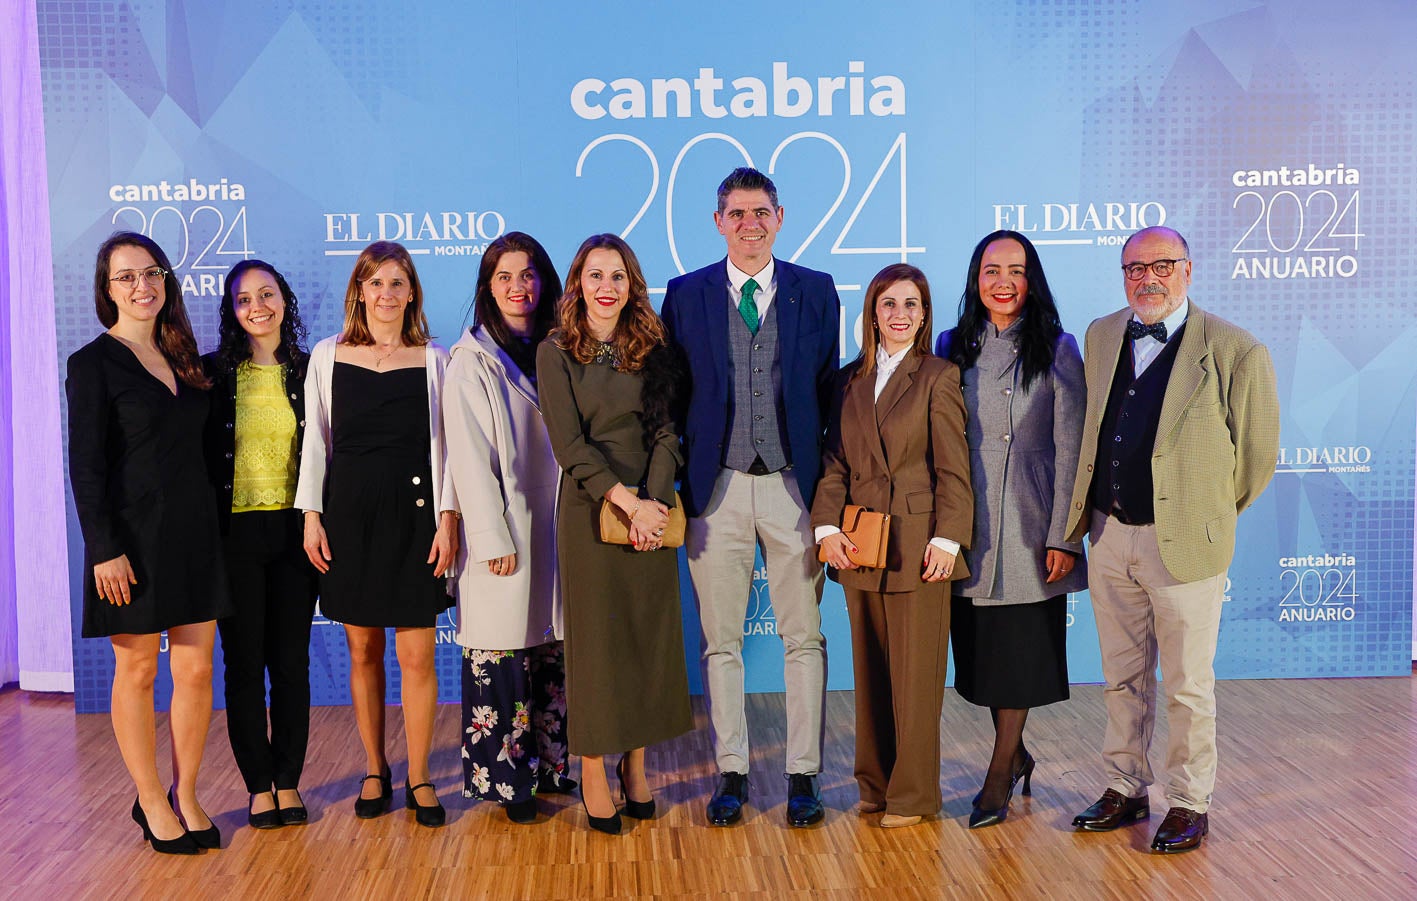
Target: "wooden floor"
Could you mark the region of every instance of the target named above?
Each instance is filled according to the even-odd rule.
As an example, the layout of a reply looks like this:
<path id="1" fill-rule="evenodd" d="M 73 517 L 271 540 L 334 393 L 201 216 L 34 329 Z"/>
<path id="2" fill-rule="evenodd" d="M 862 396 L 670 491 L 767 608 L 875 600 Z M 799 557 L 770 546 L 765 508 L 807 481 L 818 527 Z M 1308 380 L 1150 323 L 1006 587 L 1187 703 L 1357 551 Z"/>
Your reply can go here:
<path id="1" fill-rule="evenodd" d="M 660 815 L 616 838 L 590 832 L 575 796 L 544 799 L 535 825 L 513 826 L 495 806 L 462 798 L 457 706 L 440 707 L 433 771 L 450 820 L 443 830 L 420 829 L 402 808 L 374 822 L 355 819 L 351 806 L 363 768 L 348 708 L 317 708 L 303 793 L 313 817 L 310 825 L 257 833 L 244 825 L 246 798 L 225 740 L 224 717 L 215 714 L 201 784 L 204 804 L 224 833 L 224 847 L 191 859 L 158 855 L 147 848 L 127 814 L 133 794 L 104 715 L 75 716 L 69 696 L 0 691 L 0 898 L 82 898 L 576 898 L 672 896 L 947 898 L 1417 898 L 1417 702 L 1413 678 L 1337 680 L 1224 682 L 1220 687 L 1220 771 L 1210 840 L 1196 852 L 1163 859 L 1145 850 L 1159 820 L 1108 834 L 1075 834 L 1069 820 L 1104 788 L 1097 753 L 1104 717 L 1099 686 L 1075 686 L 1072 700 L 1034 713 L 1026 737 L 1038 761 L 1032 798 L 1016 798 L 1005 824 L 971 833 L 964 825 L 989 747 L 988 716 L 948 693 L 942 722 L 944 807 L 939 817 L 907 830 L 881 830 L 877 817 L 855 815 L 851 693 L 829 693 L 823 786 L 829 814 L 823 826 L 804 830 L 784 827 L 782 695 L 752 695 L 748 719 L 754 741 L 751 806 L 736 828 L 708 828 L 701 811 L 715 781 L 704 712 L 696 702 L 698 731 L 649 753 Z M 401 734 L 392 736 L 396 798 L 402 798 Z M 1161 766 L 1164 722 L 1152 758 Z M 1153 810 L 1165 802 L 1153 789 Z"/>

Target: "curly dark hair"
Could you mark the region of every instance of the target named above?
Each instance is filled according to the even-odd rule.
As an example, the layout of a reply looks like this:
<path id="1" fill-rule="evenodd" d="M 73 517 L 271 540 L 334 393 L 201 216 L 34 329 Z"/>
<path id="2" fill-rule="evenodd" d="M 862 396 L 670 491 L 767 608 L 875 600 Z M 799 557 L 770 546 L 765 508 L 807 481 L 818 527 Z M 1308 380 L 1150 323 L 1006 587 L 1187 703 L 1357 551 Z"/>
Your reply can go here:
<path id="1" fill-rule="evenodd" d="M 212 383 L 203 372 L 196 342 L 185 307 L 181 285 L 166 254 L 158 244 L 146 235 L 129 231 L 119 231 L 110 236 L 99 248 L 95 262 L 94 294 L 96 315 L 105 328 L 112 328 L 118 319 L 118 307 L 111 297 L 110 262 L 114 251 L 123 246 L 137 247 L 147 252 L 164 272 L 164 303 L 156 317 L 155 340 L 159 349 L 181 382 L 190 387 L 208 389 Z"/>
<path id="2" fill-rule="evenodd" d="M 248 335 L 237 319 L 234 309 L 235 293 L 243 275 L 252 270 L 264 271 L 273 277 L 282 296 L 284 309 L 280 332 L 280 344 L 276 352 L 276 359 L 282 363 L 289 363 L 295 357 L 306 353 L 307 330 L 301 319 L 296 296 L 285 278 L 273 265 L 258 259 L 247 259 L 234 264 L 227 273 L 220 305 L 219 343 L 216 357 L 225 370 L 232 371 L 242 362 L 251 358 L 252 352 Z"/>
<path id="3" fill-rule="evenodd" d="M 989 245 L 1000 240 L 1015 240 L 1024 249 L 1027 290 L 1016 340 L 1022 369 L 1022 387 L 1027 388 L 1031 382 L 1049 371 L 1053 363 L 1057 340 L 1064 330 L 1038 254 L 1030 240 L 1021 233 L 1010 230 L 998 230 L 987 235 L 978 242 L 972 254 L 959 307 L 959 315 L 947 356 L 963 371 L 975 365 L 979 356 L 985 324 L 990 317 L 979 292 L 979 278 L 983 256 Z"/>

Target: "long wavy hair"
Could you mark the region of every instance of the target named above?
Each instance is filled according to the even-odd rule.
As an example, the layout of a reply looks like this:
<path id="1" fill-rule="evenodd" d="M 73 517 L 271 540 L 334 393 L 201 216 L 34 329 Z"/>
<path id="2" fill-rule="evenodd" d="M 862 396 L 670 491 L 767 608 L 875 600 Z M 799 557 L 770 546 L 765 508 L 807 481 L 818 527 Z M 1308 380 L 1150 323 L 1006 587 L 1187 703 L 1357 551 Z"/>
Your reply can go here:
<path id="1" fill-rule="evenodd" d="M 430 328 L 423 309 L 424 297 L 419 279 L 411 257 L 403 245 L 390 241 L 377 241 L 367 246 L 359 255 L 346 288 L 343 329 L 339 341 L 351 345 L 368 345 L 374 342 L 369 330 L 366 311 L 361 292 L 362 283 L 373 275 L 384 263 L 392 261 L 405 271 L 409 279 L 412 297 L 404 312 L 401 339 L 407 346 L 424 346 L 431 340 Z"/>
<path id="2" fill-rule="evenodd" d="M 616 323 L 610 342 L 615 348 L 618 370 L 636 372 L 642 369 L 651 350 L 666 342 L 666 333 L 662 323 L 649 301 L 647 285 L 637 258 L 627 243 L 617 235 L 606 233 L 588 237 L 577 251 L 567 274 L 565 291 L 559 303 L 557 328 L 550 336 L 556 345 L 569 352 L 579 363 L 588 364 L 594 360 L 599 343 L 590 332 L 581 280 L 589 252 L 599 249 L 610 249 L 620 254 L 630 283 L 629 295 Z"/>
<path id="3" fill-rule="evenodd" d="M 547 252 L 537 240 L 524 232 L 513 231 L 502 235 L 489 244 L 484 252 L 478 273 L 472 306 L 473 325 L 483 327 L 499 345 L 506 345 L 512 337 L 491 290 L 491 282 L 502 256 L 511 252 L 525 252 L 538 275 L 539 291 L 537 304 L 533 314 L 532 343 L 538 343 L 548 335 L 556 323 L 557 302 L 562 293 L 562 283 Z"/>
<path id="4" fill-rule="evenodd" d="M 948 355 L 963 371 L 973 366 L 977 362 L 989 313 L 982 300 L 979 289 L 979 278 L 984 252 L 995 241 L 1006 239 L 1017 241 L 1024 249 L 1027 292 L 1015 340 L 1022 369 L 1022 387 L 1027 388 L 1031 382 L 1049 371 L 1053 363 L 1056 343 L 1063 330 L 1057 309 L 1036 249 L 1026 236 L 1013 230 L 997 230 L 981 239 L 972 253 L 960 302 L 958 322 L 951 340 Z"/>
<path id="5" fill-rule="evenodd" d="M 875 275 L 868 286 L 863 306 L 862 348 L 857 360 L 858 366 L 851 380 L 873 375 L 876 364 L 876 350 L 881 341 L 880 330 L 876 312 L 876 304 L 880 294 L 896 282 L 907 281 L 913 283 L 920 293 L 922 312 L 921 322 L 912 342 L 912 353 L 929 356 L 932 331 L 932 307 L 930 290 L 927 278 L 919 268 L 905 263 L 894 263 L 886 266 Z"/>
<path id="6" fill-rule="evenodd" d="M 275 355 L 278 362 L 287 363 L 305 354 L 306 330 L 299 313 L 297 299 L 283 275 L 270 264 L 258 259 L 247 259 L 237 263 L 227 272 L 220 308 L 219 343 L 216 356 L 223 369 L 231 371 L 252 356 L 250 337 L 237 319 L 234 309 L 235 296 L 241 279 L 247 272 L 254 270 L 262 271 L 272 276 L 282 297 L 284 309 L 280 332 L 280 342 Z"/>
<path id="7" fill-rule="evenodd" d="M 185 307 L 181 285 L 172 269 L 169 258 L 157 243 L 145 235 L 129 231 L 119 231 L 110 236 L 98 249 L 95 266 L 94 293 L 96 316 L 105 328 L 112 328 L 118 319 L 118 307 L 111 297 L 110 264 L 112 255 L 120 247 L 129 246 L 144 249 L 164 272 L 164 302 L 156 317 L 155 328 L 155 342 L 179 381 L 192 388 L 207 389 L 212 384 L 202 371 L 197 345 Z"/>

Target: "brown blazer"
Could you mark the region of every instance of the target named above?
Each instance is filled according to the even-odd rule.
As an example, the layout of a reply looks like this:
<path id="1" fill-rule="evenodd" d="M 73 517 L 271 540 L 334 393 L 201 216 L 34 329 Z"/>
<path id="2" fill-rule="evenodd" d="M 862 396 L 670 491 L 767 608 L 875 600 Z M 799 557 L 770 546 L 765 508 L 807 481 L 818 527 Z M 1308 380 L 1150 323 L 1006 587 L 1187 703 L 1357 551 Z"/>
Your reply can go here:
<path id="1" fill-rule="evenodd" d="M 840 525 L 844 506 L 849 502 L 892 515 L 886 568 L 828 572 L 843 587 L 880 592 L 902 592 L 920 589 L 925 547 L 932 537 L 947 538 L 967 548 L 971 538 L 973 506 L 965 428 L 965 412 L 958 368 L 949 361 L 929 355 L 909 354 L 891 376 L 877 403 L 874 399 L 874 374 L 853 380 L 859 361 L 841 371 L 834 397 L 823 461 L 823 473 L 811 511 L 811 526 Z M 951 579 L 961 579 L 969 574 L 962 555 L 957 556 Z"/>

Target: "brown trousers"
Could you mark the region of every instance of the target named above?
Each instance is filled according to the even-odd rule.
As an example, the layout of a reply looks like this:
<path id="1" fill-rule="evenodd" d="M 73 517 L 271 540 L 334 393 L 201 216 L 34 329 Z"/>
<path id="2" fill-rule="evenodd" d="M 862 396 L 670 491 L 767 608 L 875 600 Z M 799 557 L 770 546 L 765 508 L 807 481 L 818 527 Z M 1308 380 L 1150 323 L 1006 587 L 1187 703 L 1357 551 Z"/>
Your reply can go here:
<path id="1" fill-rule="evenodd" d="M 940 721 L 947 667 L 950 612 L 949 583 L 932 583 L 910 592 L 883 593 L 844 588 L 851 627 L 855 684 L 856 718 L 855 772 L 862 802 L 885 803 L 887 812 L 903 816 L 938 814 L 942 802 L 940 783 Z"/>

